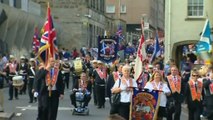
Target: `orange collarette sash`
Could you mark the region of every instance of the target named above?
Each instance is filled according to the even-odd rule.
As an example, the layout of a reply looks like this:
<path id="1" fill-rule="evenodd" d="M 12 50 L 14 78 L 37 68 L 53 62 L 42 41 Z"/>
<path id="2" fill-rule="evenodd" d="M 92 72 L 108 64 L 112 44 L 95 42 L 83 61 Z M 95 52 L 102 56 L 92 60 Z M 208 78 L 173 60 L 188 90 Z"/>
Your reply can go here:
<path id="1" fill-rule="evenodd" d="M 17 64 L 13 63 L 9 63 L 9 69 L 10 73 L 15 73 L 16 72 Z"/>
<path id="2" fill-rule="evenodd" d="M 96 70 L 98 74 L 101 79 L 104 79 L 104 74 L 100 69 L 96 69 Z"/>
<path id="3" fill-rule="evenodd" d="M 189 83 L 190 90 L 191 92 L 191 96 L 193 101 L 197 100 L 200 101 L 201 100 L 202 90 L 203 85 L 202 84 L 200 81 L 196 81 L 198 82 L 197 90 L 196 92 L 196 88 L 194 83 L 191 79 L 188 83 Z"/>
<path id="4" fill-rule="evenodd" d="M 49 91 L 49 96 L 51 96 L 51 91 L 52 87 L 56 84 L 58 77 L 59 69 L 58 68 L 54 68 L 54 74 L 51 81 L 51 74 L 49 71 L 48 74 L 46 76 L 46 83 L 48 87 Z"/>
<path id="5" fill-rule="evenodd" d="M 173 80 L 173 77 L 174 76 L 171 75 L 167 76 L 167 77 L 169 84 L 170 87 L 172 91 L 172 93 L 175 93 L 176 92 L 180 94 L 181 90 L 181 77 L 179 76 L 177 76 L 177 83 L 176 87 L 175 84 Z"/>

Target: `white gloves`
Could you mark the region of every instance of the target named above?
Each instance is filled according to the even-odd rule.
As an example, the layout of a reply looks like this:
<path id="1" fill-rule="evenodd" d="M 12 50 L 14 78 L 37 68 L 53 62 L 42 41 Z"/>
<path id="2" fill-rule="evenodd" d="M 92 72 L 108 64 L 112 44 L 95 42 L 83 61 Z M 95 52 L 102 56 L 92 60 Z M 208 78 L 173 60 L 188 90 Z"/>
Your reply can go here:
<path id="1" fill-rule="evenodd" d="M 34 97 L 38 97 L 38 92 L 34 92 Z"/>

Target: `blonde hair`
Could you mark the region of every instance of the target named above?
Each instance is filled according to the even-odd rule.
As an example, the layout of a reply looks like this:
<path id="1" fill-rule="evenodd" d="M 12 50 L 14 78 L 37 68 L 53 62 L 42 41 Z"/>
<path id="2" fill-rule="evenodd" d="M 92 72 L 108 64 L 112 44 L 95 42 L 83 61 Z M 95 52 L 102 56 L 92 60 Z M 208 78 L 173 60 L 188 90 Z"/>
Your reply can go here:
<path id="1" fill-rule="evenodd" d="M 209 66 L 205 65 L 206 66 L 202 66 L 201 69 L 199 69 L 198 73 L 199 71 L 199 75 L 203 76 L 207 76 L 206 75 L 208 72 Z"/>
<path id="2" fill-rule="evenodd" d="M 154 77 L 157 73 L 160 74 L 160 81 L 165 82 L 166 82 L 163 78 L 163 77 L 160 71 L 156 70 L 152 75 L 149 81 L 152 82 L 154 79 Z"/>

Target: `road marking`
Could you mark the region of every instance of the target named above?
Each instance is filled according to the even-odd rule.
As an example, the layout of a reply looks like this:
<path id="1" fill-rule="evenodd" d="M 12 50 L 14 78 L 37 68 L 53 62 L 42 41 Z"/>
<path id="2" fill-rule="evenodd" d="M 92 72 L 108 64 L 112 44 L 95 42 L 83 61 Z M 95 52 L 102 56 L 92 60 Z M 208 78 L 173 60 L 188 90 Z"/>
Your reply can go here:
<path id="1" fill-rule="evenodd" d="M 23 113 L 16 113 L 16 116 L 20 117 L 22 114 Z"/>
<path id="2" fill-rule="evenodd" d="M 20 106 L 15 107 L 18 109 L 21 109 L 22 111 L 29 110 L 37 110 L 37 106 L 24 106 L 22 107 Z M 67 107 L 60 107 L 57 109 L 62 111 L 65 110 L 65 111 L 68 110 L 70 111 L 74 109 L 75 108 Z"/>

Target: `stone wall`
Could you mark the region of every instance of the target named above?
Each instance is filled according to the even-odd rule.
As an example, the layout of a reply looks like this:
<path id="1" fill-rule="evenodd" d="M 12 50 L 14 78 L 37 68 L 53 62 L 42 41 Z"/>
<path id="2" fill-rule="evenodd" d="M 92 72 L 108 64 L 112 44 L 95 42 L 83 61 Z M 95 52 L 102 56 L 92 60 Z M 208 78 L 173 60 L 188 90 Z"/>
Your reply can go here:
<path id="1" fill-rule="evenodd" d="M 0 11 L 4 10 L 7 16 L 7 18 L 0 26 L 0 40 L 6 47 L 2 49 L 1 53 L 2 52 L 4 52 L 9 54 L 13 54 L 18 57 L 22 55 L 29 56 L 30 53 L 28 52 L 32 50 L 32 43 L 35 27 L 37 26 L 39 30 L 41 29 L 45 21 L 45 19 L 44 19 L 39 16 L 33 15 L 24 11 L 9 6 L 4 4 L 0 4 Z M 59 40 L 59 42 L 61 38 L 60 36 L 61 32 L 62 32 L 59 27 L 57 28 L 56 28 L 59 34 L 57 37 Z"/>

